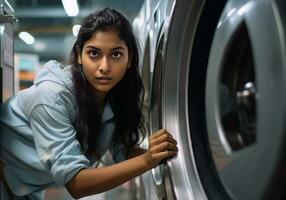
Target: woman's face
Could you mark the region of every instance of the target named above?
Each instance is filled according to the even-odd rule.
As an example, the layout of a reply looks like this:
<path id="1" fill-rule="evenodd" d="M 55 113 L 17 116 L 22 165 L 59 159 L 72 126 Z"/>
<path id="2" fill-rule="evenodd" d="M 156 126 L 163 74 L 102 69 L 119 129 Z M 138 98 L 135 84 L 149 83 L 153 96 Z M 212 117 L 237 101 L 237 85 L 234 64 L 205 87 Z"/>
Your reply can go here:
<path id="1" fill-rule="evenodd" d="M 96 96 L 100 98 L 104 98 L 107 94 L 123 77 L 128 67 L 128 63 L 129 57 L 128 52 L 128 48 L 123 40 L 119 39 L 117 31 L 109 30 L 107 31 L 99 31 L 95 32 L 91 38 L 84 43 L 82 52 L 78 57 L 79 64 L 82 64 L 83 71 L 89 83 L 93 86 Z"/>

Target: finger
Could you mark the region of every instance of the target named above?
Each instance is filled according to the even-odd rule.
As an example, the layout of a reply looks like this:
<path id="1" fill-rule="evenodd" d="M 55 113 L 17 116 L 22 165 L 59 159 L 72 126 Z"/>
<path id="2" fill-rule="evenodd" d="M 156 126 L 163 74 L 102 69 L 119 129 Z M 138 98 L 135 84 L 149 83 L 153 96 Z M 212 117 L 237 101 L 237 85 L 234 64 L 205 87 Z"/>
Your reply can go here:
<path id="1" fill-rule="evenodd" d="M 172 143 L 176 145 L 177 143 L 177 141 L 172 137 L 168 135 L 164 134 L 159 137 L 155 139 L 151 139 L 149 142 L 149 144 L 150 146 L 159 145 L 159 144 L 164 142 L 168 142 Z"/>
<path id="2" fill-rule="evenodd" d="M 166 151 L 161 152 L 154 155 L 154 158 L 158 160 L 161 160 L 166 159 L 170 157 L 175 156 L 177 153 L 177 151 L 166 150 Z"/>
<path id="3" fill-rule="evenodd" d="M 177 146 L 172 143 L 168 142 L 164 142 L 152 148 L 152 151 L 155 152 L 161 152 L 167 150 L 172 150 L 176 151 L 178 150 Z"/>
<path id="4" fill-rule="evenodd" d="M 162 129 L 158 131 L 151 136 L 154 140 L 155 139 L 159 137 L 164 134 L 171 134 L 169 133 L 168 133 L 166 129 Z"/>
<path id="5" fill-rule="evenodd" d="M 177 152 L 175 155 L 171 155 L 168 157 L 164 159 L 159 162 L 159 166 L 161 164 L 166 164 L 168 160 L 173 159 L 175 156 L 176 158 Z"/>
<path id="6" fill-rule="evenodd" d="M 176 144 L 177 144 L 177 142 L 173 137 L 172 135 L 168 134 L 164 134 L 162 135 L 156 139 L 156 142 L 160 143 L 166 141 Z"/>

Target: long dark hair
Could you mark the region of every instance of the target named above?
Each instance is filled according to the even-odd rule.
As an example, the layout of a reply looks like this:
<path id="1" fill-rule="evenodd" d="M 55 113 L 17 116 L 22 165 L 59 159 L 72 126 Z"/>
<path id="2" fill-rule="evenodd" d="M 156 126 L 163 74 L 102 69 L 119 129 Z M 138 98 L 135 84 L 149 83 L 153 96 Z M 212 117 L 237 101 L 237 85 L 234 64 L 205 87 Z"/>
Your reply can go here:
<path id="1" fill-rule="evenodd" d="M 100 130 L 100 117 L 96 103 L 96 99 L 92 91 L 92 87 L 85 78 L 81 66 L 78 62 L 78 53 L 81 53 L 85 42 L 91 38 L 96 31 L 102 31 L 113 30 L 118 33 L 119 38 L 123 40 L 128 48 L 130 66 L 122 79 L 117 85 L 112 88 L 107 97 L 111 105 L 114 114 L 115 126 L 115 130 L 113 140 L 113 145 L 122 145 L 125 147 L 126 157 L 130 152 L 131 148 L 140 142 L 140 133 L 145 136 L 143 125 L 143 116 L 141 110 L 144 94 L 144 90 L 141 78 L 139 74 L 138 63 L 139 55 L 137 41 L 133 33 L 132 27 L 130 23 L 124 15 L 114 9 L 106 8 L 100 11 L 92 13 L 83 19 L 77 38 L 72 49 L 71 56 L 72 73 L 73 77 L 75 95 L 77 103 L 76 117 L 74 125 L 76 130 L 76 136 L 82 146 L 87 144 L 86 156 L 95 156 L 100 158 L 96 148 L 96 136 Z"/>

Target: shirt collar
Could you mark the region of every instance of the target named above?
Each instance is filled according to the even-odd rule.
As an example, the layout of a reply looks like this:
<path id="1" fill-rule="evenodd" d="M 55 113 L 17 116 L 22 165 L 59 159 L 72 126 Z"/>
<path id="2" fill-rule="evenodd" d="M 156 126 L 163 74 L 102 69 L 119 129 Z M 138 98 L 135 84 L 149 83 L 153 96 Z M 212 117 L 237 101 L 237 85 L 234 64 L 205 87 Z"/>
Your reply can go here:
<path id="1" fill-rule="evenodd" d="M 102 123 L 104 123 L 113 118 L 114 117 L 114 113 L 113 112 L 110 104 L 108 100 L 104 108 L 102 115 Z"/>

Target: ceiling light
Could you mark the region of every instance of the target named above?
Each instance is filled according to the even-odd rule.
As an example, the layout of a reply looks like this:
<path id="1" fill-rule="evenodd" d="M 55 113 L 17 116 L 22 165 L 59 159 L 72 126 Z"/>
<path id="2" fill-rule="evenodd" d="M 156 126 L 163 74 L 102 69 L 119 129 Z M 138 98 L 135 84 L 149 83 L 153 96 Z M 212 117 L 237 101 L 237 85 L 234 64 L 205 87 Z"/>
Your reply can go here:
<path id="1" fill-rule="evenodd" d="M 77 37 L 78 33 L 80 29 L 81 25 L 75 24 L 77 25 L 73 25 L 72 30 L 74 36 Z"/>
<path id="2" fill-rule="evenodd" d="M 62 0 L 63 6 L 68 16 L 77 16 L 79 12 L 79 8 L 77 2 L 77 0 Z"/>
<path id="3" fill-rule="evenodd" d="M 20 31 L 19 36 L 26 44 L 31 45 L 35 42 L 35 40 L 33 36 L 27 32 L 21 32 Z"/>

